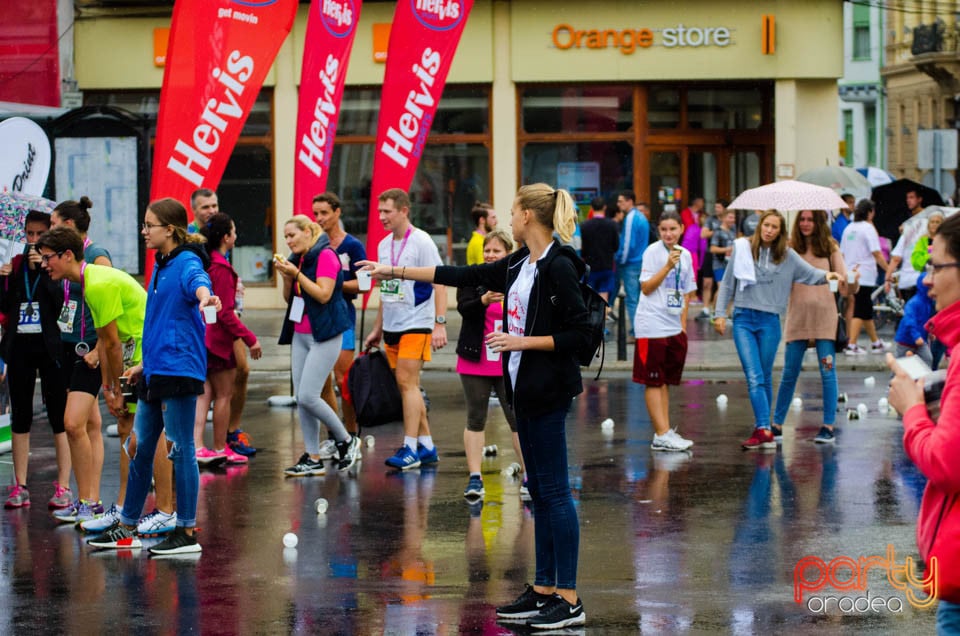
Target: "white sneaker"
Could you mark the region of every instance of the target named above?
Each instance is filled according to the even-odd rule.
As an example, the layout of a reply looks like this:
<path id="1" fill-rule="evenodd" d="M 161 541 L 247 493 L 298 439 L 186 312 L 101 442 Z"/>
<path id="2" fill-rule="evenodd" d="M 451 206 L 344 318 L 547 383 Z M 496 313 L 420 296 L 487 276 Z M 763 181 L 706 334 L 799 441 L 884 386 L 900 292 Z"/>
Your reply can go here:
<path id="1" fill-rule="evenodd" d="M 120 509 L 114 504 L 100 516 L 91 520 L 85 521 L 80 524 L 80 528 L 85 532 L 93 534 L 101 533 L 105 531 L 115 523 L 119 522 L 120 514 Z"/>
<path id="2" fill-rule="evenodd" d="M 867 351 L 863 349 L 863 348 L 856 344 L 849 344 L 844 350 L 844 354 L 849 356 L 866 355 Z"/>
<path id="3" fill-rule="evenodd" d="M 870 349 L 871 353 L 884 353 L 890 350 L 890 343 L 880 340 L 871 344 L 871 348 Z"/>
<path id="4" fill-rule="evenodd" d="M 168 514 L 156 509 L 140 519 L 137 528 L 137 534 L 141 536 L 155 536 L 172 532 L 176 526 L 177 516 L 176 512 Z"/>
<path id="5" fill-rule="evenodd" d="M 339 459 L 339 453 L 336 447 L 335 440 L 327 438 L 324 442 L 321 443 L 319 453 L 319 460 L 321 461 L 333 459 Z"/>
<path id="6" fill-rule="evenodd" d="M 688 450 L 695 443 L 680 436 L 673 428 L 662 435 L 654 435 L 651 445 L 652 450 L 658 451 L 681 452 Z"/>

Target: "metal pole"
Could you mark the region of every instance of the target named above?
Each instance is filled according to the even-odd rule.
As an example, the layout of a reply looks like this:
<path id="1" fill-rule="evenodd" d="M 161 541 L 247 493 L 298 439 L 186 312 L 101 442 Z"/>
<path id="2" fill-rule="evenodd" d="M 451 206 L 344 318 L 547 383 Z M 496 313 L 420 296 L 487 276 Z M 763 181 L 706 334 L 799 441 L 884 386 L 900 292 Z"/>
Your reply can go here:
<path id="1" fill-rule="evenodd" d="M 942 142 L 941 133 L 938 129 L 933 132 L 933 166 L 934 180 L 933 178 L 934 188 L 938 194 L 942 192 L 942 176 L 941 172 L 942 160 Z"/>
<path id="2" fill-rule="evenodd" d="M 618 295 L 619 303 L 618 301 L 617 322 L 618 327 L 617 332 L 617 361 L 624 361 L 627 359 L 626 346 L 626 320 L 625 297 L 625 293 L 621 290 Z"/>

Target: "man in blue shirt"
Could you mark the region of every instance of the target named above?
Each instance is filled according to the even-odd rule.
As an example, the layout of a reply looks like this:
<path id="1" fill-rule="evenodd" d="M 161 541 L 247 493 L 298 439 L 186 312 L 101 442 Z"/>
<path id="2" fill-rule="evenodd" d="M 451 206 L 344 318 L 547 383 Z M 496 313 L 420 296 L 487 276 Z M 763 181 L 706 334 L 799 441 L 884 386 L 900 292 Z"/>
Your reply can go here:
<path id="1" fill-rule="evenodd" d="M 635 205 L 635 195 L 633 191 L 623 190 L 618 197 L 617 206 L 625 215 L 620 236 L 620 246 L 616 254 L 616 262 L 624 287 L 627 314 L 631 324 L 631 337 L 636 338 L 633 328 L 634 317 L 638 303 L 640 291 L 639 277 L 641 270 L 643 254 L 649 242 L 650 228 L 645 203 L 639 207 Z"/>
<path id="2" fill-rule="evenodd" d="M 839 245 L 844 230 L 850 223 L 850 217 L 853 211 L 855 203 L 855 197 L 851 194 L 843 194 L 841 197 L 847 205 L 847 209 L 839 209 L 833 220 L 831 231 L 832 235 Z"/>

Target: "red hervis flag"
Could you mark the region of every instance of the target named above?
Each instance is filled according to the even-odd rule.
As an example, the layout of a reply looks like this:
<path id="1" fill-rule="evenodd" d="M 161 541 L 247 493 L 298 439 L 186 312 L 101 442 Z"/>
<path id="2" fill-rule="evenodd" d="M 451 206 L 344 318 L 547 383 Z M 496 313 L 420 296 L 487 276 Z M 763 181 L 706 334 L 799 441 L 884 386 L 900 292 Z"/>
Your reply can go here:
<path id="1" fill-rule="evenodd" d="M 445 83 L 460 38 L 474 0 L 398 0 L 391 29 L 381 100 L 372 177 L 371 199 L 369 208 L 367 254 L 376 256 L 378 243 L 386 234 L 379 219 L 378 195 L 389 188 L 408 189 L 414 177 Z"/>
<path id="2" fill-rule="evenodd" d="M 151 200 L 171 196 L 184 204 L 191 215 L 190 194 L 199 187 L 216 189 L 238 138 L 276 54 L 292 27 L 298 0 L 176 0 L 174 7 L 159 108 L 150 194 Z M 148 252 L 145 270 L 148 280 L 152 272 L 153 255 Z"/>
<path id="3" fill-rule="evenodd" d="M 349 59 L 363 0 L 312 0 L 306 31 L 299 96 L 295 157 L 294 190 L 294 213 L 307 215 L 313 219 L 312 198 L 325 191 Z"/>

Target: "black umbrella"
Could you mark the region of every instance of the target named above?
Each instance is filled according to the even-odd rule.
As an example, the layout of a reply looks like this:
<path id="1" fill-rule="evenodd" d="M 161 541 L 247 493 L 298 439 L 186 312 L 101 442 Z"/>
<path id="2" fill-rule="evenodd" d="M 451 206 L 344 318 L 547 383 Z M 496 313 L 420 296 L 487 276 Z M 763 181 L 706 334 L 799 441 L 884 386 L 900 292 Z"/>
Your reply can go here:
<path id="1" fill-rule="evenodd" d="M 934 205 L 945 205 L 941 195 L 934 189 L 908 179 L 900 179 L 891 183 L 873 188 L 871 198 L 876 207 L 876 214 L 874 224 L 879 234 L 889 239 L 895 244 L 899 237 L 899 226 L 911 216 L 906 204 L 906 191 L 915 189 L 921 197 L 923 206 Z"/>

